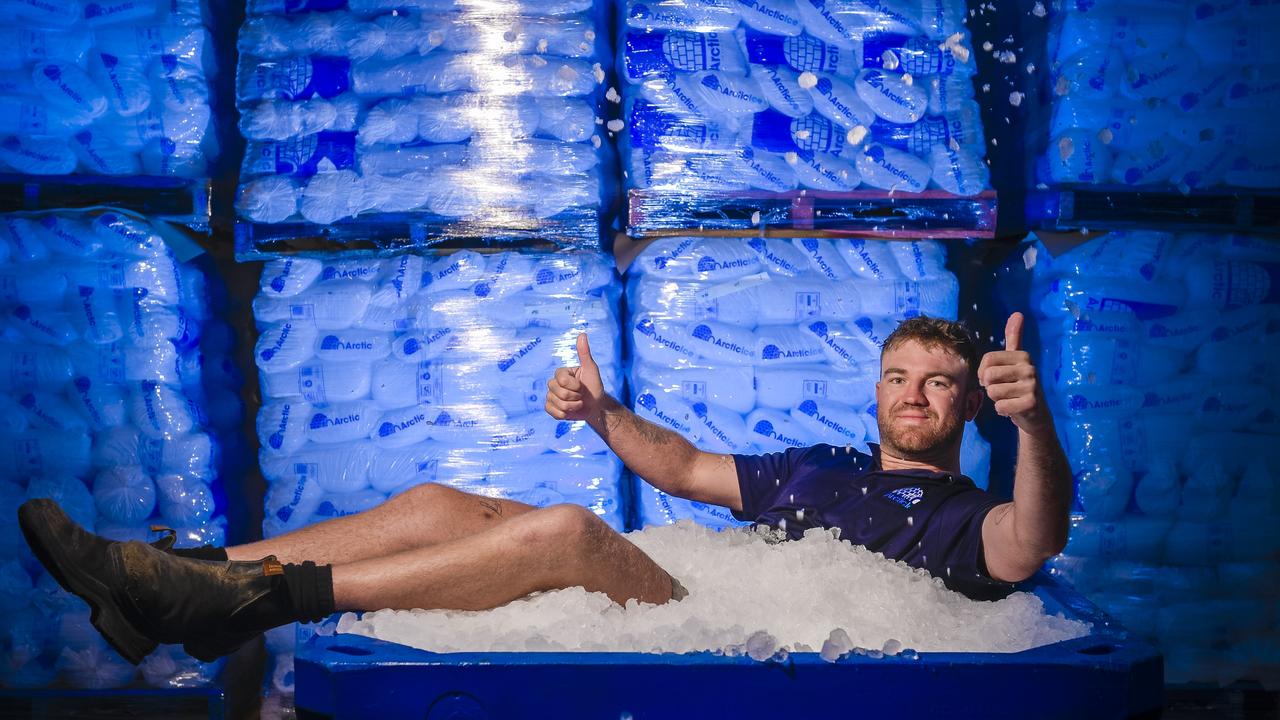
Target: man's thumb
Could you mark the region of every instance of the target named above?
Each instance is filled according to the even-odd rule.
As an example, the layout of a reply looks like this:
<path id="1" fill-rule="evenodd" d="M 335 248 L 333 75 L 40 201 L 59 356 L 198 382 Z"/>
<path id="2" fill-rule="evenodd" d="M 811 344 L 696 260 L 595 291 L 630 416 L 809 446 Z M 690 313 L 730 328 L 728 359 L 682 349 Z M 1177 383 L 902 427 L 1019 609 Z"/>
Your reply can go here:
<path id="1" fill-rule="evenodd" d="M 579 364 L 583 369 L 598 373 L 598 367 L 591 354 L 587 335 L 584 333 L 580 333 L 577 339 L 577 349 L 579 360 Z"/>

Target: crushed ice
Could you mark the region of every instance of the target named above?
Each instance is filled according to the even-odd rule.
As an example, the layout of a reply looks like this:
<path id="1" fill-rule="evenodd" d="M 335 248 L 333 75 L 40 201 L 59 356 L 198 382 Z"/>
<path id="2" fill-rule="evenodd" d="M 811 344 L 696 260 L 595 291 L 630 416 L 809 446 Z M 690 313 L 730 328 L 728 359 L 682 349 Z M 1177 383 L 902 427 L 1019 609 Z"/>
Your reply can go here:
<path id="1" fill-rule="evenodd" d="M 717 532 L 685 522 L 675 526 L 651 528 L 626 535 L 688 589 L 688 598 L 658 606 L 631 601 L 623 608 L 602 595 L 575 588 L 538 593 L 489 611 L 386 610 L 342 617 L 337 630 L 441 652 L 485 652 L 594 651 L 678 653 L 708 650 L 776 661 L 789 652 L 818 648 L 829 661 L 853 652 L 872 656 L 895 655 L 907 648 L 921 652 L 1015 652 L 1088 634 L 1088 624 L 1047 613 L 1036 595 L 1020 591 L 999 602 L 975 602 L 945 588 L 939 578 L 835 538 L 831 531 L 810 530 L 801 541 L 771 543 L 766 532 L 736 531 Z"/>

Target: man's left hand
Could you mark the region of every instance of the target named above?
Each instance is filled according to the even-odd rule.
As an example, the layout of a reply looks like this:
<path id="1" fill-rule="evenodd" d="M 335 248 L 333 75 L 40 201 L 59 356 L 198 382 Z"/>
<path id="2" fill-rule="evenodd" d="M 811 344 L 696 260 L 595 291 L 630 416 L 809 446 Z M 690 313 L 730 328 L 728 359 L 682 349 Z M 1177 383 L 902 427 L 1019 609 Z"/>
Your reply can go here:
<path id="1" fill-rule="evenodd" d="M 1029 354 L 1021 349 L 1021 336 L 1025 317 L 1020 313 L 1014 312 L 1008 319 L 1005 332 L 1005 350 L 985 353 L 977 371 L 979 383 L 985 387 L 997 413 L 1010 418 L 1019 429 L 1028 433 L 1039 433 L 1052 426 L 1040 384 Z"/>

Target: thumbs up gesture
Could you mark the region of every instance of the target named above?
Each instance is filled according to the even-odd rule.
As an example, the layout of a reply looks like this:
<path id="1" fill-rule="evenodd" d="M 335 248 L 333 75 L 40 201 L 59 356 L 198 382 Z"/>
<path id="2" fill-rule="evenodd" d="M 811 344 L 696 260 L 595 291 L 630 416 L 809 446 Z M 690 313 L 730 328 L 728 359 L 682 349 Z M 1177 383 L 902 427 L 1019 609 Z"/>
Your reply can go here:
<path id="1" fill-rule="evenodd" d="M 1009 417 L 1020 430 L 1031 434 L 1053 428 L 1035 368 L 1031 362 L 1029 354 L 1021 349 L 1021 336 L 1025 317 L 1020 313 L 1013 313 L 1008 319 L 1005 332 L 1005 350 L 986 353 L 982 358 L 977 372 L 979 383 L 984 386 L 998 414 Z"/>
<path id="2" fill-rule="evenodd" d="M 589 420 L 598 413 L 601 401 L 606 397 L 599 369 L 590 352 L 587 336 L 584 332 L 577 337 L 578 367 L 560 367 L 548 382 L 548 390 L 545 409 L 552 417 L 562 420 Z"/>

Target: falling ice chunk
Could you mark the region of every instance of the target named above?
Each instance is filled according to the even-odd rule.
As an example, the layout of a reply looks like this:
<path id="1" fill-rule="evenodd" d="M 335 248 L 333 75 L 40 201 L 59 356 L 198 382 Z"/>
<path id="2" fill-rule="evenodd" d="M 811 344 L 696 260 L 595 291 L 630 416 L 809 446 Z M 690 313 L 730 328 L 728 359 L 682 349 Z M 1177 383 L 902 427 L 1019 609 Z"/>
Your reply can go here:
<path id="1" fill-rule="evenodd" d="M 806 89 L 811 89 L 817 85 L 817 77 L 812 71 L 806 71 L 800 74 L 797 81 L 801 88 Z"/>
<path id="2" fill-rule="evenodd" d="M 798 162 L 798 154 L 794 151 L 790 151 L 784 154 L 784 158 L 787 163 L 791 165 L 796 165 Z"/>
<path id="3" fill-rule="evenodd" d="M 753 226 L 759 225 L 761 216 L 759 210 L 752 213 L 751 222 Z"/>
<path id="4" fill-rule="evenodd" d="M 1063 162 L 1067 162 L 1074 153 L 1074 141 L 1069 137 L 1062 137 L 1058 144 L 1060 157 Z"/>
<path id="5" fill-rule="evenodd" d="M 616 103 L 620 102 L 621 97 L 617 91 L 614 87 L 610 87 L 607 91 L 605 96 L 608 101 Z"/>
<path id="6" fill-rule="evenodd" d="M 885 642 L 882 651 L 885 656 L 896 656 L 902 651 L 903 647 L 900 641 L 891 638 Z"/>
<path id="7" fill-rule="evenodd" d="M 903 73 L 901 77 L 902 82 L 906 85 L 911 86 L 913 85 L 914 79 L 911 74 L 907 73 Z"/>
<path id="8" fill-rule="evenodd" d="M 889 50 L 885 50 L 881 57 L 882 67 L 886 70 L 896 70 L 900 63 L 897 54 Z"/>
<path id="9" fill-rule="evenodd" d="M 589 29 L 585 31 L 584 36 L 585 39 L 590 42 L 595 40 L 596 34 L 594 30 Z"/>
<path id="10" fill-rule="evenodd" d="M 984 93 L 990 92 L 991 88 L 990 83 L 987 83 L 983 84 L 982 89 Z"/>
<path id="11" fill-rule="evenodd" d="M 1017 62 L 1017 54 L 1011 50 L 1001 50 L 995 54 L 996 59 L 1005 64 L 1012 64 Z"/>
<path id="12" fill-rule="evenodd" d="M 1097 135 L 1098 139 L 1105 145 L 1109 145 L 1112 141 L 1114 137 L 1112 130 L 1109 128 L 1102 128 Z"/>
<path id="13" fill-rule="evenodd" d="M 1030 270 L 1036 265 L 1038 252 L 1036 247 L 1030 246 L 1023 254 L 1023 258 L 1025 269 Z"/>
<path id="14" fill-rule="evenodd" d="M 618 132 L 622 130 L 624 126 L 624 122 L 619 119 L 614 119 L 607 122 L 607 127 L 610 131 L 614 132 Z"/>
<path id="15" fill-rule="evenodd" d="M 600 63 L 595 63 L 593 66 L 593 74 L 598 84 L 604 82 L 606 75 Z"/>
<path id="16" fill-rule="evenodd" d="M 856 125 L 847 132 L 846 138 L 849 143 L 854 146 L 861 144 L 868 134 L 869 132 L 868 128 L 862 125 Z"/>
<path id="17" fill-rule="evenodd" d="M 1047 12 L 1045 7 L 1043 3 L 1038 0 L 1033 7 L 1031 12 L 1034 16 L 1042 18 L 1046 16 Z"/>
<path id="18" fill-rule="evenodd" d="M 985 41 L 982 46 L 983 50 L 987 52 L 991 52 L 995 46 L 989 41 Z"/>
<path id="19" fill-rule="evenodd" d="M 909 515 L 906 519 L 908 526 L 913 526 L 914 524 L 913 517 Z"/>
<path id="20" fill-rule="evenodd" d="M 794 503 L 794 494 L 790 494 L 789 497 L 789 502 Z"/>
<path id="21" fill-rule="evenodd" d="M 970 51 L 968 47 L 964 42 L 964 36 L 963 32 L 956 32 L 946 39 L 944 43 L 938 47 L 941 50 L 948 51 L 961 63 L 968 63 L 970 56 Z"/>
<path id="22" fill-rule="evenodd" d="M 1060 76 L 1055 85 L 1055 89 L 1054 91 L 1057 96 L 1064 96 L 1068 94 L 1070 90 L 1070 82 L 1066 76 Z"/>
<path id="23" fill-rule="evenodd" d="M 1033 63 L 1028 63 L 1026 66 L 1026 72 L 1029 74 L 1034 74 L 1037 66 Z"/>
<path id="24" fill-rule="evenodd" d="M 567 82 L 572 82 L 577 78 L 578 74 L 575 69 L 566 64 L 561 66 L 561 67 L 556 73 L 557 77 Z"/>
<path id="25" fill-rule="evenodd" d="M 1020 106 L 1025 96 L 1023 92 L 1014 91 L 1009 94 L 1009 100 L 1010 104 L 1016 107 Z"/>
<path id="26" fill-rule="evenodd" d="M 868 487 L 864 486 L 863 485 L 862 490 L 863 495 L 866 495 L 868 492 Z"/>
<path id="27" fill-rule="evenodd" d="M 547 51 L 549 44 L 548 40 L 545 38 L 540 38 L 536 46 L 536 52 L 540 53 L 544 53 Z"/>
<path id="28" fill-rule="evenodd" d="M 787 528 L 787 523 L 785 518 L 779 518 L 779 529 L 785 533 Z"/>
<path id="29" fill-rule="evenodd" d="M 803 522 L 805 515 L 805 510 L 802 508 L 796 511 L 796 517 L 798 522 Z"/>
<path id="30" fill-rule="evenodd" d="M 593 146 L 597 149 L 601 147 L 601 138 L 597 135 L 592 135 L 592 142 Z"/>

